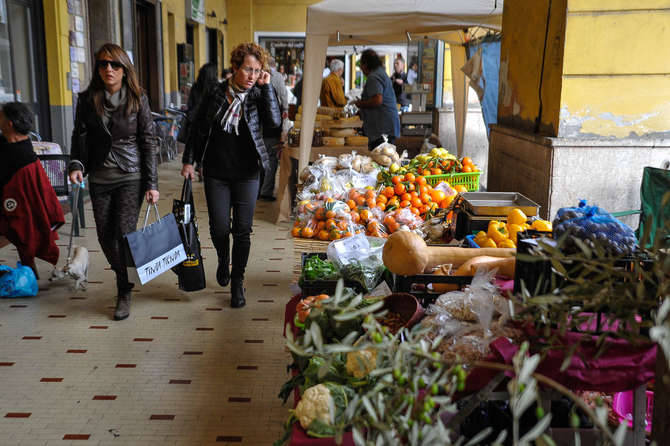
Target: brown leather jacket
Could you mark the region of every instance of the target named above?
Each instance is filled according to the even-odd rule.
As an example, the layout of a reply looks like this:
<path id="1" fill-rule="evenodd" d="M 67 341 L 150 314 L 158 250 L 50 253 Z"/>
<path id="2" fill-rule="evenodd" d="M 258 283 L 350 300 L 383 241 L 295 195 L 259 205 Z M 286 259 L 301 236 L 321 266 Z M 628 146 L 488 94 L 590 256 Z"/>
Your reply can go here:
<path id="1" fill-rule="evenodd" d="M 75 120 L 75 124 L 72 137 L 70 171 L 80 169 L 86 174 L 93 172 L 102 167 L 106 158 L 111 150 L 120 169 L 129 173 L 141 172 L 143 185 L 145 190 L 158 190 L 156 139 L 154 135 L 154 126 L 147 96 L 142 94 L 140 111 L 126 116 L 122 106 L 113 114 L 110 121 L 109 130 L 103 123 L 102 119 L 96 112 L 88 90 L 81 93 L 78 98 Z"/>

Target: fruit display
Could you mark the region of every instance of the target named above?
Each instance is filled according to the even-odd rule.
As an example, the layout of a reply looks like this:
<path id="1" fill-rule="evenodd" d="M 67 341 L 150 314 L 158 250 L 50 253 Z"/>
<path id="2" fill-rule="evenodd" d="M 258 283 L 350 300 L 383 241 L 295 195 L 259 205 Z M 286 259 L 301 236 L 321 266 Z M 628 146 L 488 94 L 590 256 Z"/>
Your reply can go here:
<path id="1" fill-rule="evenodd" d="M 364 227 L 357 223 L 361 218 L 354 218 L 350 208 L 346 203 L 330 198 L 324 201 L 314 201 L 306 200 L 299 203 L 296 210 L 297 214 L 291 233 L 293 237 L 310 238 L 314 238 L 324 241 L 330 241 L 350 236 L 364 231 Z"/>
<path id="2" fill-rule="evenodd" d="M 559 238 L 568 233 L 571 237 L 567 238 L 564 249 L 570 252 L 577 252 L 580 248 L 574 240 L 579 239 L 587 246 L 593 249 L 598 246 L 605 250 L 607 254 L 615 256 L 624 256 L 632 254 L 637 246 L 637 240 L 634 232 L 631 228 L 617 220 L 604 210 L 596 206 L 587 206 L 583 199 L 576 208 L 560 208 L 553 223 L 555 238 Z"/>
<path id="3" fill-rule="evenodd" d="M 473 240 L 480 248 L 515 248 L 517 245 L 517 234 L 526 230 L 531 229 L 543 232 L 552 232 L 552 224 L 545 220 L 534 220 L 530 225 L 526 215 L 520 209 L 516 208 L 509 212 L 507 216 L 507 222 L 495 220 L 491 220 L 486 231 L 479 231 L 475 236 Z"/>
<path id="4" fill-rule="evenodd" d="M 343 154 L 338 157 L 321 157 L 301 172 L 302 185 L 297 195 L 299 202 L 295 212 L 297 216 L 292 233 L 293 237 L 312 238 L 320 240 L 335 240 L 359 233 L 377 237 L 385 237 L 399 230 L 409 230 L 426 234 L 425 226 L 425 221 L 433 218 L 439 210 L 449 208 L 456 195 L 469 190 L 463 185 L 451 187 L 446 180 L 431 186 L 425 176 L 416 174 L 409 170 L 433 173 L 427 166 L 430 162 L 455 171 L 472 164 L 467 157 L 461 162 L 443 149 L 434 149 L 430 154 L 420 155 L 403 168 L 398 165 L 401 159 L 393 145 L 384 143 L 371 152 L 370 156 L 359 155 L 355 152 Z"/>
<path id="5" fill-rule="evenodd" d="M 425 176 L 461 173 L 479 172 L 479 170 L 470 157 L 464 157 L 460 160 L 443 148 L 433 148 L 430 153 L 418 155 L 406 165 L 402 166 L 397 163 L 390 164 L 387 172 L 382 171 L 378 177 L 378 181 L 387 184 L 394 175 L 403 175 L 408 173 Z"/>

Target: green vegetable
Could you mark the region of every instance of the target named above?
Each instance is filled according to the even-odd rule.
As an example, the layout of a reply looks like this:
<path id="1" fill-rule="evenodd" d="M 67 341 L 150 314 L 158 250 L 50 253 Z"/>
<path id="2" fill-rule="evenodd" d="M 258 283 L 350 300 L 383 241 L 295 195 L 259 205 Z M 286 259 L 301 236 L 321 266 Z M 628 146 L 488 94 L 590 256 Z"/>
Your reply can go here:
<path id="1" fill-rule="evenodd" d="M 300 280 L 300 284 L 305 281 L 326 280 L 337 280 L 340 276 L 334 264 L 328 260 L 324 260 L 315 255 L 308 258 L 303 266 Z"/>
<path id="2" fill-rule="evenodd" d="M 384 263 L 375 256 L 367 259 L 355 260 L 348 264 L 343 266 L 341 270 L 342 277 L 350 281 L 355 282 L 361 285 L 365 291 L 371 291 L 377 286 L 385 270 Z"/>

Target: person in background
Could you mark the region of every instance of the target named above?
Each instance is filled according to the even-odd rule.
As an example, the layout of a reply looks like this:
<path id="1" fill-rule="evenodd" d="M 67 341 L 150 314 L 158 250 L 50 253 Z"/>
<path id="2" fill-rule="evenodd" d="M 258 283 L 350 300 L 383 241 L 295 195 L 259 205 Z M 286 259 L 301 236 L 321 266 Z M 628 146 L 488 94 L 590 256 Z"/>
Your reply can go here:
<path id="1" fill-rule="evenodd" d="M 111 268 L 115 272 L 118 292 L 114 320 L 123 320 L 129 316 L 131 293 L 134 284 L 129 282 L 126 262 L 123 235 L 136 230 L 141 203 L 144 197 L 150 205 L 159 201 L 157 166 L 157 152 L 154 128 L 149 101 L 139 84 L 135 69 L 126 52 L 116 44 L 106 43 L 95 54 L 95 66 L 89 87 L 79 95 L 72 138 L 69 176 L 72 183 L 81 184 L 85 175 L 89 175 L 89 189 L 99 243 Z"/>
<path id="2" fill-rule="evenodd" d="M 16 248 L 22 264 L 31 268 L 39 280 L 35 257 L 40 258 L 56 266 L 59 256 L 59 249 L 55 242 L 59 238 L 56 229 L 64 223 L 64 217 L 61 206 L 48 178 L 34 151 L 28 135 L 33 129 L 33 113 L 26 105 L 18 102 L 12 102 L 2 105 L 0 111 L 0 151 L 3 161 L 0 165 L 0 204 L 0 235 L 5 236 Z"/>
<path id="3" fill-rule="evenodd" d="M 301 106 L 302 92 L 303 80 L 301 77 L 296 83 L 293 88 L 292 92 L 293 94 L 296 98 L 296 108 L 298 108 Z"/>
<path id="4" fill-rule="evenodd" d="M 411 85 L 412 85 L 417 82 L 418 74 L 418 64 L 416 60 L 412 60 L 407 74 L 407 83 Z"/>
<path id="5" fill-rule="evenodd" d="M 2 105 L 0 113 L 0 144 L 3 161 L 0 165 L 0 188 L 9 182 L 9 181 L 19 169 L 32 163 L 38 159 L 33 149 L 29 134 L 33 127 L 33 115 L 29 108 L 24 104 L 17 102 L 10 102 Z"/>
<path id="6" fill-rule="evenodd" d="M 399 104 L 401 112 L 406 112 L 409 107 L 410 101 L 403 89 L 403 85 L 407 83 L 407 75 L 404 71 L 405 63 L 401 56 L 394 61 L 394 72 L 391 77 L 392 82 L 397 104 Z"/>
<path id="7" fill-rule="evenodd" d="M 292 69 L 292 73 L 295 77 L 296 81 L 303 76 L 303 72 L 299 65 L 300 64 L 296 61 Z"/>
<path id="8" fill-rule="evenodd" d="M 197 79 L 190 91 L 187 103 L 187 115 L 178 136 L 178 141 L 184 143 L 187 141 L 189 132 L 196 114 L 197 108 L 204 98 L 219 82 L 217 74 L 217 64 L 210 62 L 205 64 L 200 68 Z"/>
<path id="9" fill-rule="evenodd" d="M 400 124 L 396 104 L 396 98 L 391 81 L 386 73 L 379 57 L 373 49 L 367 49 L 361 53 L 360 67 L 367 80 L 363 89 L 361 99 L 354 103 L 360 110 L 363 123 L 363 129 L 369 140 L 369 150 L 373 149 L 384 141 L 382 135 L 386 135 L 388 142 L 392 143 L 399 134 L 400 130 Z"/>
<path id="10" fill-rule="evenodd" d="M 325 78 L 331 73 L 330 64 L 332 61 L 332 59 L 327 59 L 326 64 L 326 65 L 323 70 L 322 74 L 322 78 Z"/>
<path id="11" fill-rule="evenodd" d="M 346 105 L 347 101 L 344 95 L 342 74 L 344 73 L 344 63 L 338 59 L 333 59 L 330 64 L 330 73 L 322 82 L 320 96 L 321 106 L 326 107 L 343 107 Z"/>
<path id="12" fill-rule="evenodd" d="M 278 71 L 278 72 L 282 77 L 284 81 L 285 85 L 286 84 L 288 79 L 288 75 L 286 72 L 285 67 L 283 64 L 279 64 Z"/>
<path id="13" fill-rule="evenodd" d="M 244 275 L 250 251 L 253 217 L 259 189 L 260 173 L 269 166 L 267 151 L 262 138 L 262 128 L 278 128 L 281 124 L 281 115 L 277 98 L 271 83 L 271 75 L 262 69 L 266 62 L 266 52 L 255 43 L 242 43 L 231 52 L 232 77 L 219 85 L 204 101 L 199 108 L 193 128 L 183 154 L 182 177 L 193 178 L 195 160 L 202 162 L 211 237 L 218 256 L 217 281 L 221 286 L 231 285 L 231 307 L 237 308 L 245 306 Z M 229 240 L 232 231 L 233 238 L 232 259 L 232 271 L 229 270 L 230 256 Z"/>
<path id="14" fill-rule="evenodd" d="M 279 160 L 278 154 L 280 146 L 282 129 L 281 126 L 277 128 L 270 128 L 264 127 L 263 132 L 264 143 L 268 153 L 269 161 L 269 167 L 265 171 L 262 185 L 260 191 L 260 199 L 264 201 L 275 201 L 274 192 L 275 181 Z M 280 107 L 282 120 L 288 118 L 288 93 L 281 74 L 276 71 L 276 62 L 273 57 L 269 57 L 268 65 L 270 69 L 271 83 L 277 96 Z"/>

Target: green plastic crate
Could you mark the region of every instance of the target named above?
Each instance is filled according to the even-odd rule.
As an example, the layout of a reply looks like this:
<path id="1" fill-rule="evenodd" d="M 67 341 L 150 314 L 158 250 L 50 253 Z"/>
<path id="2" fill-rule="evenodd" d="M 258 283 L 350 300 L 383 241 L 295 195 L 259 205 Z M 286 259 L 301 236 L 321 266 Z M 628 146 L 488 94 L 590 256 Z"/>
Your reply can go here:
<path id="1" fill-rule="evenodd" d="M 444 181 L 448 182 L 450 186 L 464 185 L 470 193 L 479 191 L 479 183 L 481 172 L 468 172 L 466 173 L 459 173 L 435 175 L 431 175 L 425 176 L 427 183 L 433 186 L 437 185 L 439 182 Z"/>

